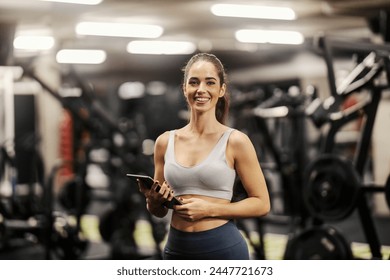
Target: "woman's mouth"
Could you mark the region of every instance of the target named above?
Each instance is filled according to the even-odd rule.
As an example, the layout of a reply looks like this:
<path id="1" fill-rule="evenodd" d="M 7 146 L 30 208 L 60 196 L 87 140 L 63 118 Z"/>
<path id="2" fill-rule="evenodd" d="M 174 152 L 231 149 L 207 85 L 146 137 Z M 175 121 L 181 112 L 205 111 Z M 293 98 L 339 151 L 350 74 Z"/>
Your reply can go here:
<path id="1" fill-rule="evenodd" d="M 196 102 L 204 103 L 210 100 L 210 98 L 208 97 L 196 97 L 194 98 Z"/>

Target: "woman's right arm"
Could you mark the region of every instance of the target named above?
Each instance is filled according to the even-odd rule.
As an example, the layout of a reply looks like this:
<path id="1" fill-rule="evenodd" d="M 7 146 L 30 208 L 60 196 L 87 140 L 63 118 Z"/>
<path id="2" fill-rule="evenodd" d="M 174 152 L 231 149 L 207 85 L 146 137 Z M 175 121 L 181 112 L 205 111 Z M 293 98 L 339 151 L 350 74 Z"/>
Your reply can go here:
<path id="1" fill-rule="evenodd" d="M 168 209 L 162 205 L 171 195 L 171 191 L 165 182 L 164 173 L 164 157 L 168 142 L 169 136 L 169 132 L 165 132 L 156 139 L 154 150 L 154 165 L 155 169 L 154 176 L 154 180 L 160 183 L 161 187 L 159 192 L 150 191 L 146 198 L 147 206 L 148 211 L 153 215 L 157 217 L 164 217 L 168 213 Z"/>

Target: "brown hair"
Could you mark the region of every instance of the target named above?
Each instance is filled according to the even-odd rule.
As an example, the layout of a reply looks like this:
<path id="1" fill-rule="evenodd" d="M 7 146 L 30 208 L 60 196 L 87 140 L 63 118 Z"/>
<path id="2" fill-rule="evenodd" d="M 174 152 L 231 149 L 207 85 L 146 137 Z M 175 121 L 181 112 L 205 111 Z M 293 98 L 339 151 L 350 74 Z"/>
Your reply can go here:
<path id="1" fill-rule="evenodd" d="M 227 76 L 223 65 L 219 59 L 215 55 L 207 53 L 198 53 L 191 57 L 186 64 L 182 69 L 184 74 L 183 83 L 184 86 L 188 77 L 188 73 L 193 64 L 199 61 L 204 61 L 212 63 L 215 67 L 217 71 L 220 81 L 220 85 L 227 84 Z M 227 90 L 223 97 L 219 98 L 216 107 L 216 117 L 219 122 L 223 124 L 226 122 L 229 108 L 229 96 Z"/>

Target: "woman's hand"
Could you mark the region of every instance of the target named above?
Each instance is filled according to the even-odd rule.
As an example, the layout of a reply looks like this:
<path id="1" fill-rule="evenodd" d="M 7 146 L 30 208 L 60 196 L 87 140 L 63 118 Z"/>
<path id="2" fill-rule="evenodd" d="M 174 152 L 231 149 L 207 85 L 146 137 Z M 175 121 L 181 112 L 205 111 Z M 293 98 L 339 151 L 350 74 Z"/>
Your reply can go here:
<path id="1" fill-rule="evenodd" d="M 149 195 L 149 193 L 151 189 L 147 188 L 146 186 L 141 180 L 137 179 L 137 182 L 139 190 L 142 194 L 144 194 L 145 197 L 148 197 Z M 153 190 L 153 187 L 157 184 L 159 183 L 157 182 L 156 181 L 152 187 Z"/>
<path id="2" fill-rule="evenodd" d="M 140 192 L 144 194 L 149 207 L 156 208 L 161 207 L 163 203 L 172 199 L 173 197 L 173 192 L 169 185 L 165 182 L 160 186 L 159 182 L 155 181 L 151 188 L 149 189 L 141 182 L 143 181 L 138 180 L 138 185 Z"/>
<path id="3" fill-rule="evenodd" d="M 183 204 L 174 206 L 174 210 L 176 214 L 182 218 L 187 220 L 190 221 L 196 221 L 206 217 L 210 217 L 210 211 L 212 203 L 198 198 L 189 198 L 187 199 L 179 198 Z"/>

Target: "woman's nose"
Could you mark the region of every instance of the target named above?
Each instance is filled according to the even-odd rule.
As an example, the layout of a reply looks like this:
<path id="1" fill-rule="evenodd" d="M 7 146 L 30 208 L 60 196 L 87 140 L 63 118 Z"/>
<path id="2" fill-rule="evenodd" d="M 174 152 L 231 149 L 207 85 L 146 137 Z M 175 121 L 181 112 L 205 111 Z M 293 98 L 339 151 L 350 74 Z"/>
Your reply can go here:
<path id="1" fill-rule="evenodd" d="M 204 83 L 200 83 L 198 89 L 199 92 L 206 92 L 206 84 Z"/>

